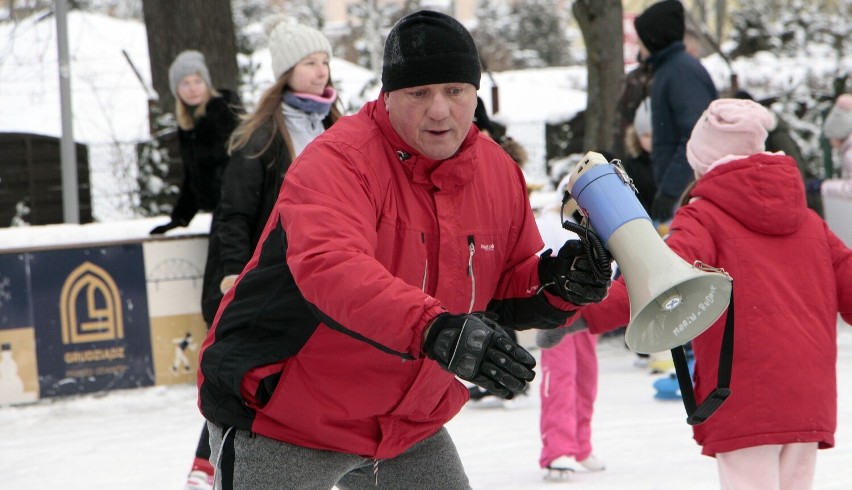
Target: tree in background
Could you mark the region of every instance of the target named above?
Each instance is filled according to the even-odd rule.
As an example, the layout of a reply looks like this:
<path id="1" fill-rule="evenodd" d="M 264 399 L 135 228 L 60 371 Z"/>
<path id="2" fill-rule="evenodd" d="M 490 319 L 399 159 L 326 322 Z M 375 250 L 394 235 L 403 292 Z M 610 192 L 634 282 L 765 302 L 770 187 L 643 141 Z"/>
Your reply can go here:
<path id="1" fill-rule="evenodd" d="M 480 57 L 484 64 L 492 71 L 502 71 L 514 68 L 514 53 L 516 47 L 510 34 L 516 26 L 517 19 L 512 16 L 510 6 L 503 2 L 496 0 L 479 0 L 474 14 L 478 20 L 476 26 L 471 29 L 471 33 L 477 46 Z"/>
<path id="2" fill-rule="evenodd" d="M 511 32 L 518 50 L 515 54 L 516 68 L 528 68 L 576 65 L 576 59 L 581 57 L 573 56 L 569 48 L 571 43 L 567 36 L 568 14 L 561 6 L 562 2 L 558 0 L 525 0 L 512 3 L 511 11 L 516 20 Z"/>
<path id="3" fill-rule="evenodd" d="M 354 2 L 347 5 L 348 20 L 343 32 L 329 36 L 336 55 L 346 60 L 373 71 L 378 78 L 381 72 L 384 42 L 388 31 L 400 18 L 422 8 L 420 0 L 407 0 L 400 4 L 375 0 L 368 0 L 361 2 Z"/>
<path id="4" fill-rule="evenodd" d="M 623 8 L 620 0 L 575 0 L 571 10 L 580 27 L 586 48 L 587 84 L 588 88 L 586 116 L 584 123 L 584 147 L 588 149 L 605 149 L 609 147 L 612 140 L 617 101 L 619 96 L 624 75 L 623 34 Z"/>
<path id="5" fill-rule="evenodd" d="M 568 28 L 569 22 L 569 13 L 562 9 L 560 0 L 520 0 L 510 3 L 497 0 L 480 0 L 477 4 L 475 15 L 477 19 L 476 25 L 470 28 L 484 64 L 492 71 L 499 71 L 578 64 L 584 56 L 578 56 L 569 49 L 572 44 L 571 34 L 575 32 Z"/>
<path id="6" fill-rule="evenodd" d="M 313 0 L 288 0 L 284 2 L 271 2 L 267 0 L 232 0 L 235 5 L 240 2 L 255 1 L 266 4 L 265 14 L 269 14 L 270 9 L 275 10 L 297 19 L 300 23 L 314 27 L 323 32 L 326 26 L 325 11 L 325 2 Z M 276 8 L 276 4 L 282 4 L 280 8 Z"/>
<path id="7" fill-rule="evenodd" d="M 213 81 L 217 88 L 223 88 L 237 91 L 239 80 L 236 39 L 230 0 L 182 0 L 178 2 L 171 0 L 142 0 L 143 12 L 146 27 L 153 87 L 159 96 L 159 103 L 162 108 L 169 111 L 174 107 L 174 100 L 169 86 L 168 69 L 175 57 L 181 52 L 187 49 L 195 49 L 203 53 Z"/>
<path id="8" fill-rule="evenodd" d="M 236 47 L 238 56 L 239 72 L 239 94 L 248 112 L 252 111 L 255 103 L 262 92 L 269 86 L 258 79 L 259 63 L 252 59 L 252 54 L 260 48 L 266 45 L 266 37 L 262 27 L 262 20 L 269 16 L 281 13 L 279 8 L 269 5 L 269 0 L 231 0 L 234 26 L 236 33 Z M 298 15 L 299 21 L 316 27 L 316 24 L 302 20 L 302 16 Z"/>
<path id="9" fill-rule="evenodd" d="M 174 141 L 177 125 L 174 115 L 168 111 L 164 113 L 157 104 L 150 105 L 151 139 L 137 144 L 137 164 L 136 181 L 138 189 L 137 198 L 133 199 L 134 214 L 141 216 L 154 216 L 169 215 L 179 194 L 178 180 L 171 176 L 170 167 L 172 163 L 168 141 Z"/>
<path id="10" fill-rule="evenodd" d="M 808 174 L 815 177 L 831 177 L 834 173 L 830 149 L 822 135 L 822 122 L 836 95 L 850 89 L 848 79 L 849 74 L 842 60 L 847 57 L 852 45 L 852 2 L 829 0 L 755 0 L 741 3 L 741 7 L 730 13 L 732 27 L 730 57 L 733 61 L 770 56 L 791 61 L 802 60 L 794 66 L 807 69 L 805 76 L 795 76 L 793 69 L 786 78 L 756 69 L 742 70 L 739 74 L 740 86 L 750 92 L 755 98 L 768 104 L 790 124 L 794 138 L 801 149 Z M 748 64 L 757 68 L 760 64 L 759 58 Z"/>
<path id="11" fill-rule="evenodd" d="M 168 69 L 176 56 L 184 50 L 194 49 L 203 53 L 215 88 L 229 89 L 237 93 L 240 85 L 237 57 L 237 42 L 230 0 L 142 0 L 142 7 L 148 42 L 152 84 L 157 97 L 149 103 L 149 118 L 151 129 L 151 140 L 139 145 L 137 184 L 138 188 L 137 214 L 145 216 L 166 214 L 170 212 L 178 194 L 176 185 L 182 178 L 181 165 L 176 137 L 176 126 L 172 113 L 176 104 L 169 83 Z"/>

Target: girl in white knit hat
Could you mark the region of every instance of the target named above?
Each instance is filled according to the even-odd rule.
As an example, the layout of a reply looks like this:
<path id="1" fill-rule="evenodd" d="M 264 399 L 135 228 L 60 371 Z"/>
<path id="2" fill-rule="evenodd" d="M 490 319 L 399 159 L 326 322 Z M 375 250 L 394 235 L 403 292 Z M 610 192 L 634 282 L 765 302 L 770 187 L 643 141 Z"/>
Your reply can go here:
<path id="1" fill-rule="evenodd" d="M 227 291 L 250 258 L 260 233 L 275 201 L 282 181 L 289 165 L 313 139 L 334 123 L 342 114 L 331 79 L 329 65 L 332 54 L 330 42 L 321 32 L 311 27 L 299 24 L 287 17 L 275 16 L 264 22 L 276 82 L 263 93 L 254 112 L 246 117 L 233 134 L 228 147 L 231 154 L 231 163 L 226 173 L 219 215 L 219 231 L 223 263 L 221 293 Z M 210 318 L 214 315 L 220 296 L 216 300 Z"/>
<path id="2" fill-rule="evenodd" d="M 262 94 L 254 112 L 246 116 L 233 133 L 227 147 L 230 154 L 230 162 L 225 172 L 219 205 L 215 213 L 208 246 L 208 260 L 202 297 L 202 313 L 208 325 L 212 323 L 223 295 L 232 285 L 252 255 L 261 233 L 277 197 L 285 174 L 291 163 L 312 140 L 335 122 L 341 115 L 336 92 L 331 81 L 329 63 L 333 53 L 330 42 L 320 31 L 283 16 L 274 16 L 264 22 L 276 82 Z M 208 474 L 191 474 L 186 490 L 212 488 L 213 476 L 211 467 Z M 202 435 L 200 446 L 206 442 L 207 430 Z"/>

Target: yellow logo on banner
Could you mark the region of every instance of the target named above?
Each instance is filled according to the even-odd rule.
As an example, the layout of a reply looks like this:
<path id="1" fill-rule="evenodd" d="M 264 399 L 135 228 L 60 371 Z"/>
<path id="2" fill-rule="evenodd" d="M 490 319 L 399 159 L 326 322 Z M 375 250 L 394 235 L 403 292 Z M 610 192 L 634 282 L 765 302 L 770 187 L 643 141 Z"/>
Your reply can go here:
<path id="1" fill-rule="evenodd" d="M 63 286 L 60 299 L 62 338 L 64 344 L 71 344 L 118 339 L 124 337 L 122 306 L 118 288 L 114 280 L 106 270 L 89 262 L 85 262 L 70 273 Z M 82 294 L 84 298 L 84 306 L 78 312 L 77 303 Z"/>

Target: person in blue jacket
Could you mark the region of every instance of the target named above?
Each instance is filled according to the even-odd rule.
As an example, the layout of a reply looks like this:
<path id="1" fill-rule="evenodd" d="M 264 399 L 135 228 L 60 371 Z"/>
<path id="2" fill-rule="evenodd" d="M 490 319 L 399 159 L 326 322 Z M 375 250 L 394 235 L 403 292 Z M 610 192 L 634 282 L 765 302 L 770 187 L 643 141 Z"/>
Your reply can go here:
<path id="1" fill-rule="evenodd" d="M 654 81 L 651 90 L 651 105 L 653 140 L 651 156 L 654 180 L 657 188 L 651 207 L 651 217 L 657 225 L 666 225 L 671 219 L 677 202 L 689 182 L 693 180 L 693 173 L 686 159 L 686 144 L 698 119 L 711 102 L 718 98 L 718 92 L 709 74 L 697 58 L 688 53 L 683 41 L 685 30 L 685 12 L 682 2 L 675 0 L 665 0 L 652 5 L 635 19 L 634 24 L 641 43 L 641 47 L 653 72 Z"/>

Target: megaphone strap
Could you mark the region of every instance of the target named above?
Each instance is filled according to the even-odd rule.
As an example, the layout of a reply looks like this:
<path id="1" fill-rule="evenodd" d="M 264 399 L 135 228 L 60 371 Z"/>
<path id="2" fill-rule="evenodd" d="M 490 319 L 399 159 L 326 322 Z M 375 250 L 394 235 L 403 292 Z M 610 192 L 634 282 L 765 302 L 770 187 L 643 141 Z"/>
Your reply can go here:
<path id="1" fill-rule="evenodd" d="M 721 346 L 718 367 L 717 386 L 711 394 L 703 401 L 701 405 L 697 406 L 687 360 L 683 346 L 674 347 L 671 351 L 684 405 L 688 416 L 686 421 L 690 425 L 698 425 L 704 422 L 719 409 L 731 393 L 730 386 L 733 358 L 734 336 L 734 295 L 732 287 L 730 300 L 727 312 L 725 329 Z"/>

